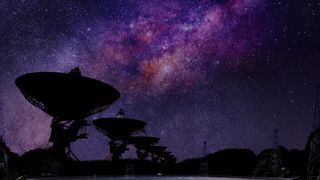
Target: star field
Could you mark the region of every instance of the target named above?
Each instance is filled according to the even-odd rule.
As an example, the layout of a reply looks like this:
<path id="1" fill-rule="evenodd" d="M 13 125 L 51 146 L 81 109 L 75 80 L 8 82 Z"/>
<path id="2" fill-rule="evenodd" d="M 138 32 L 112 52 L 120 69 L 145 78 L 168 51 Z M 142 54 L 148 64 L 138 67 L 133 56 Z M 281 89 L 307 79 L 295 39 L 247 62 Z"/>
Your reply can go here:
<path id="1" fill-rule="evenodd" d="M 78 65 L 84 75 L 109 83 L 120 91 L 122 97 L 107 111 L 88 118 L 107 117 L 113 116 L 120 108 L 124 108 L 129 117 L 141 119 L 148 123 L 147 134 L 160 137 L 160 144 L 167 146 L 180 160 L 201 155 L 201 143 L 207 140 L 210 153 L 227 148 L 248 148 L 257 152 L 272 146 L 272 132 L 274 128 L 279 128 L 280 144 L 290 148 L 304 148 L 308 134 L 311 130 L 315 89 L 320 82 L 319 62 L 320 50 L 320 3 L 315 0 L 300 1 L 278 0 L 205 0 L 197 1 L 185 0 L 144 1 L 140 0 L 104 1 L 53 1 L 5 0 L 0 2 L 0 35 L 0 78 L 1 109 L 0 116 L 0 132 L 5 134 L 7 143 L 14 152 L 22 153 L 31 149 L 48 147 L 51 117 L 29 104 L 14 85 L 15 78 L 28 72 L 47 71 L 67 72 Z M 90 134 L 88 139 L 79 141 L 71 146 L 81 159 L 102 159 L 107 153 L 107 139 L 91 127 L 87 130 Z"/>

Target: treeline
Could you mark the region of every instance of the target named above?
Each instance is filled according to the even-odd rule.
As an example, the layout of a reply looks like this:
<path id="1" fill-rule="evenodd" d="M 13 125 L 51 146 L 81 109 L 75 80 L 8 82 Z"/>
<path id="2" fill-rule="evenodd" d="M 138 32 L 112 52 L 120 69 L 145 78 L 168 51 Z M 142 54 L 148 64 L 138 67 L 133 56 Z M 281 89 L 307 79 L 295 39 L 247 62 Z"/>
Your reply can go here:
<path id="1" fill-rule="evenodd" d="M 210 154 L 205 157 L 185 160 L 177 163 L 159 163 L 150 161 L 128 160 L 120 160 L 115 162 L 102 160 L 94 161 L 75 161 L 70 159 L 65 155 L 57 154 L 49 149 L 38 149 L 27 152 L 19 157 L 11 158 L 10 169 L 10 175 L 15 177 L 25 175 L 30 177 L 49 176 L 78 176 L 123 175 L 163 175 L 205 176 L 266 176 L 275 176 L 272 172 L 274 157 L 274 149 L 266 149 L 257 155 L 249 149 L 229 149 L 223 150 Z M 306 168 L 306 153 L 301 150 L 289 150 L 283 147 L 279 147 L 278 151 L 280 163 L 278 164 L 279 172 L 277 176 L 294 177 L 303 175 Z"/>

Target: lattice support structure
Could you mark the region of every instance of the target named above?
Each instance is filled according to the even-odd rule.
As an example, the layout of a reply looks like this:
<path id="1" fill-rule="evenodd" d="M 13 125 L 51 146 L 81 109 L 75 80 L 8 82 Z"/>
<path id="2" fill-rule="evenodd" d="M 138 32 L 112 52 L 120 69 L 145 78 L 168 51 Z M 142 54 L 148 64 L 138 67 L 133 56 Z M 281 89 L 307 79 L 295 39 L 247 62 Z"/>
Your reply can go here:
<path id="1" fill-rule="evenodd" d="M 320 130 L 318 129 L 314 134 L 311 140 L 310 145 L 309 157 L 308 164 L 308 170 L 307 179 L 310 180 L 316 179 L 319 175 L 320 161 Z"/>
<path id="2" fill-rule="evenodd" d="M 312 129 L 313 127 L 313 132 L 317 130 L 319 127 L 320 129 L 320 86 L 318 86 L 316 92 L 316 99 L 314 107 L 314 114 L 313 125 Z"/>
<path id="3" fill-rule="evenodd" d="M 135 175 L 135 171 L 134 164 L 132 163 L 130 163 L 126 165 L 125 174 L 125 175 L 130 176 L 131 176 Z"/>
<path id="4" fill-rule="evenodd" d="M 320 175 L 319 171 L 320 165 L 320 86 L 318 86 L 316 92 L 316 99 L 314 107 L 314 113 L 313 126 L 313 130 L 310 137 L 309 144 L 309 155 L 308 164 L 307 179 L 309 180 L 316 179 Z"/>
<path id="5" fill-rule="evenodd" d="M 279 145 L 279 139 L 278 130 L 276 129 L 274 129 L 273 136 L 273 145 L 272 158 L 271 163 L 272 173 L 273 177 L 277 177 L 281 175 L 280 173 L 281 171 L 281 159 Z"/>
<path id="6" fill-rule="evenodd" d="M 200 163 L 200 167 L 199 172 L 200 176 L 208 176 L 209 174 L 209 172 L 208 161 L 205 161 Z"/>
<path id="7" fill-rule="evenodd" d="M 204 141 L 202 147 L 202 153 L 201 151 L 202 155 L 201 153 L 202 157 L 206 157 L 208 154 L 208 152 L 207 141 Z"/>
<path id="8" fill-rule="evenodd" d="M 281 176 L 281 166 L 282 164 L 280 151 L 279 146 L 279 138 L 278 131 L 276 128 L 273 132 L 273 145 L 272 150 L 271 148 L 269 152 L 265 152 L 262 156 L 253 172 L 254 177 L 255 176 L 268 177 L 277 177 Z"/>

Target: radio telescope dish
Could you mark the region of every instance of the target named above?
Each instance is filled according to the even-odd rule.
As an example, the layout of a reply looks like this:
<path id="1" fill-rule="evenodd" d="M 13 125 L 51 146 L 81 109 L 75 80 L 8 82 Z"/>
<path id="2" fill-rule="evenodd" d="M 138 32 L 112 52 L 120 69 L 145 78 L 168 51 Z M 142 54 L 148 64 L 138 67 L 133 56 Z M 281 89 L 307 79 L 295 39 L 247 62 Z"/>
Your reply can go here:
<path id="1" fill-rule="evenodd" d="M 132 144 L 135 145 L 135 146 L 140 148 L 147 147 L 157 144 L 160 139 L 156 137 L 142 136 L 133 136 L 128 139 L 128 144 Z"/>
<path id="2" fill-rule="evenodd" d="M 144 128 L 146 124 L 145 122 L 138 120 L 126 118 L 100 118 L 102 119 L 93 120 L 92 122 L 100 132 L 110 138 L 110 143 L 109 141 L 110 148 L 110 152 L 112 155 L 112 160 L 118 160 L 125 151 L 129 149 L 126 148 L 127 144 L 127 141 L 130 137 L 131 136 L 140 131 L 144 131 Z"/>
<path id="3" fill-rule="evenodd" d="M 102 119 L 93 120 L 92 122 L 96 127 L 98 130 L 111 139 L 116 140 L 122 140 L 128 138 L 136 132 L 140 131 L 144 131 L 144 128 L 146 124 L 145 122 L 138 120 L 126 118 L 100 118 Z"/>
<path id="4" fill-rule="evenodd" d="M 39 72 L 26 74 L 19 77 L 15 80 L 16 85 L 27 100 L 32 104 L 53 117 L 51 128 L 50 141 L 54 143 L 51 148 L 59 152 L 66 152 L 72 155 L 77 159 L 70 149 L 70 143 L 83 138 L 87 138 L 87 133 L 79 133 L 79 130 L 90 125 L 83 119 L 86 117 L 104 110 L 120 97 L 119 92 L 111 86 L 103 82 L 97 80 L 82 76 L 79 68 L 75 68 L 69 73 L 45 72 Z"/>
<path id="5" fill-rule="evenodd" d="M 81 119 L 104 110 L 121 96 L 119 92 L 111 86 L 103 82 L 76 74 L 72 73 L 42 72 L 36 72 L 23 75 L 17 78 L 15 82 L 17 86 L 27 100 L 32 104 L 36 106 L 53 117 L 56 117 L 64 120 L 69 119 L 74 120 Z"/>
<path id="6" fill-rule="evenodd" d="M 128 144 L 132 144 L 135 145 L 136 149 L 137 157 L 138 159 L 143 160 L 147 158 L 149 153 L 148 152 L 146 149 L 149 147 L 154 145 L 157 144 L 160 139 L 156 137 L 140 136 L 133 136 L 128 139 Z"/>

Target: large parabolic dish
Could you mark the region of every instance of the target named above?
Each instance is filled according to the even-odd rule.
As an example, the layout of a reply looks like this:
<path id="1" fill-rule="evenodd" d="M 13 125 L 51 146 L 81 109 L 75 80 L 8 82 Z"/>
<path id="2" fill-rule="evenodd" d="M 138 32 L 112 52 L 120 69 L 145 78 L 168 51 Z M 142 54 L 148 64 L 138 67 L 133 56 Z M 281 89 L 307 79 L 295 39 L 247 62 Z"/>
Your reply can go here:
<path id="1" fill-rule="evenodd" d="M 159 154 L 163 152 L 168 148 L 164 146 L 151 146 L 147 148 L 147 151 L 153 154 Z"/>
<path id="2" fill-rule="evenodd" d="M 133 136 L 128 139 L 128 144 L 133 144 L 137 147 L 139 148 L 148 147 L 154 145 L 158 143 L 160 139 L 156 137 L 144 136 Z"/>
<path id="3" fill-rule="evenodd" d="M 111 139 L 114 140 L 122 140 L 128 138 L 134 133 L 138 131 L 143 130 L 146 124 L 145 122 L 138 120 L 126 118 L 100 118 L 102 119 L 97 119 L 92 121 L 92 122 L 97 128 L 100 131 Z"/>
<path id="4" fill-rule="evenodd" d="M 120 97 L 120 93 L 113 87 L 103 82 L 93 79 L 76 74 L 61 73 L 53 72 L 37 72 L 23 75 L 17 78 L 15 82 L 17 86 L 28 101 L 50 115 L 65 120 L 71 120 L 81 119 L 104 110 Z"/>

